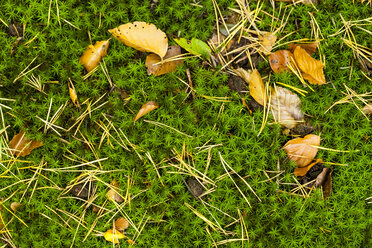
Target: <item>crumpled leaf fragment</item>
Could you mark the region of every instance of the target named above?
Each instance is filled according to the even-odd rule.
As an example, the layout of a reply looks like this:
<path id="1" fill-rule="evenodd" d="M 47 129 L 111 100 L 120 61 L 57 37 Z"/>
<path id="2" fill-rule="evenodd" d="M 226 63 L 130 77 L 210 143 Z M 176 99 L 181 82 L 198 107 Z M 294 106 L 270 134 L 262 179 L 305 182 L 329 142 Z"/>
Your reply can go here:
<path id="1" fill-rule="evenodd" d="M 303 138 L 296 138 L 289 141 L 284 145 L 283 149 L 287 152 L 287 156 L 288 156 L 290 160 L 296 163 L 298 167 L 304 167 L 308 165 L 315 157 L 318 151 L 318 148 L 313 146 L 319 146 L 320 142 L 320 136 L 311 134 L 310 134 L 308 135 L 307 135 Z"/>
<path id="2" fill-rule="evenodd" d="M 370 103 L 366 105 L 362 108 L 362 112 L 367 115 L 368 115 L 372 114 L 372 103 Z"/>
<path id="3" fill-rule="evenodd" d="M 22 206 L 22 204 L 17 202 L 13 202 L 10 204 L 10 208 L 14 211 L 12 212 L 16 212 L 18 208 Z"/>
<path id="4" fill-rule="evenodd" d="M 263 49 L 263 52 L 265 55 L 269 55 L 274 46 L 277 39 L 277 36 L 273 33 L 268 32 L 266 33 L 258 36 L 259 40 L 260 43 Z"/>
<path id="5" fill-rule="evenodd" d="M 101 59 L 107 55 L 107 51 L 109 46 L 109 40 L 106 40 L 102 41 L 98 41 L 93 45 L 89 45 L 80 58 L 79 61 L 86 69 L 89 72 L 99 65 Z"/>
<path id="6" fill-rule="evenodd" d="M 297 176 L 305 176 L 308 171 L 315 165 L 323 162 L 323 160 L 321 159 L 317 159 L 316 161 L 304 167 L 298 167 L 294 169 L 294 175 Z"/>
<path id="7" fill-rule="evenodd" d="M 310 84 L 316 84 L 320 85 L 326 83 L 325 77 L 323 72 L 323 68 L 324 66 L 322 62 L 311 57 L 305 50 L 298 46 L 295 49 L 293 54 L 296 62 L 297 66 L 301 69 L 303 78 L 308 80 Z"/>
<path id="8" fill-rule="evenodd" d="M 156 102 L 152 101 L 150 101 L 142 105 L 140 110 L 138 112 L 136 116 L 133 120 L 134 122 L 151 111 L 159 107 L 159 106 Z"/>
<path id="9" fill-rule="evenodd" d="M 292 52 L 291 52 L 287 50 L 279 50 L 269 55 L 269 62 L 272 69 L 275 73 L 279 73 L 284 71 L 288 71 L 288 64 L 292 64 L 292 68 L 293 67 L 294 59 Z"/>
<path id="10" fill-rule="evenodd" d="M 127 23 L 113 29 L 108 30 L 114 37 L 126 45 L 143 52 L 150 52 L 154 53 L 158 55 L 162 58 L 166 55 L 168 48 L 168 39 L 165 33 L 159 29 L 153 24 L 149 24 L 144 22 L 138 22 Z"/>
<path id="11" fill-rule="evenodd" d="M 260 74 L 256 68 L 252 72 L 242 69 L 243 68 L 239 68 L 234 70 L 235 73 L 239 76 L 243 78 L 249 85 L 249 92 L 250 94 L 255 100 L 257 102 L 263 106 L 265 106 L 267 97 L 265 95 L 265 86 L 262 79 Z"/>
<path id="12" fill-rule="evenodd" d="M 281 87 L 275 87 L 271 94 L 271 111 L 276 121 L 282 125 L 289 129 L 293 128 L 298 124 L 304 121 L 304 115 L 301 109 L 301 103 L 300 99 L 296 94 L 289 90 L 285 88 Z"/>
<path id="13" fill-rule="evenodd" d="M 199 56 L 201 56 L 203 59 L 208 60 L 210 59 L 211 51 L 211 50 L 207 43 L 204 42 L 196 38 L 192 38 L 191 42 L 189 42 L 184 38 L 180 38 L 178 39 L 174 39 L 176 43 L 190 53 Z"/>
<path id="14" fill-rule="evenodd" d="M 298 46 L 305 50 L 309 55 L 311 55 L 316 52 L 316 50 L 318 46 L 319 42 L 313 42 L 311 43 L 302 43 L 300 44 L 290 43 L 288 49 L 290 51 L 293 53 L 296 47 L 298 47 Z"/>
<path id="15" fill-rule="evenodd" d="M 26 137 L 25 133 L 21 130 L 18 134 L 13 137 L 9 144 L 9 148 L 11 149 L 12 154 L 18 156 L 23 157 L 28 155 L 32 152 L 31 151 L 43 145 L 42 141 L 31 140 Z"/>
<path id="16" fill-rule="evenodd" d="M 114 242 L 112 243 L 116 244 L 120 243 L 119 239 L 122 239 L 126 237 L 125 235 L 118 231 L 114 229 L 110 229 L 108 230 L 104 233 L 104 237 L 107 241 Z"/>
<path id="17" fill-rule="evenodd" d="M 154 54 L 149 54 L 146 58 L 146 62 L 145 62 L 147 69 L 148 76 L 152 74 L 156 76 L 162 75 L 171 72 L 176 71 L 178 65 L 182 65 L 183 63 L 183 59 L 177 58 L 174 60 L 169 61 L 161 64 L 155 65 L 153 65 L 162 61 L 160 57 L 158 55 Z M 164 59 L 168 59 L 176 56 L 181 54 L 181 48 L 178 46 L 169 46 L 168 49 L 167 53 L 164 58 Z"/>
<path id="18" fill-rule="evenodd" d="M 107 193 L 106 196 L 109 200 L 118 202 L 119 203 L 123 202 L 124 199 L 116 192 L 119 192 L 119 184 L 114 178 L 111 183 L 111 187 L 112 186 Z"/>

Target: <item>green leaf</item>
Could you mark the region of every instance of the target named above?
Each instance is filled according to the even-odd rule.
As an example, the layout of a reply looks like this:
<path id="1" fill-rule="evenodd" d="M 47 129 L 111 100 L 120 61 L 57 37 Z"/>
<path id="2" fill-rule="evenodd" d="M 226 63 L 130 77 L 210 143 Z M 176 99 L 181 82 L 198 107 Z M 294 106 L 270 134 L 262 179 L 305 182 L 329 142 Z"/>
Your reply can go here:
<path id="1" fill-rule="evenodd" d="M 175 39 L 175 42 L 180 46 L 186 50 L 190 53 L 199 56 L 201 56 L 203 59 L 208 60 L 210 59 L 210 55 L 211 51 L 209 45 L 204 42 L 198 39 L 194 38 L 193 37 L 190 43 L 184 38 L 179 38 L 181 39 Z"/>

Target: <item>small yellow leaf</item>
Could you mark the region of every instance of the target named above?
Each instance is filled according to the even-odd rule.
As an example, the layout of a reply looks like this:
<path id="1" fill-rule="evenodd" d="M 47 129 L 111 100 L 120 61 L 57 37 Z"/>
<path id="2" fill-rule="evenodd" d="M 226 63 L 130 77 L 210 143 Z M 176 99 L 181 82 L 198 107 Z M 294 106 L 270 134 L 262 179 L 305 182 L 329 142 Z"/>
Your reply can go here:
<path id="1" fill-rule="evenodd" d="M 71 99 L 73 103 L 76 107 L 80 108 L 80 106 L 77 95 L 75 88 L 70 78 L 69 81 L 68 85 L 69 89 L 69 94 Z"/>
<path id="2" fill-rule="evenodd" d="M 133 120 L 134 122 L 151 111 L 159 107 L 159 106 L 156 102 L 152 101 L 150 101 L 146 103 L 141 106 L 141 108 L 134 119 Z"/>
<path id="3" fill-rule="evenodd" d="M 296 63 L 303 73 L 302 76 L 306 79 L 312 84 L 316 84 L 320 85 L 326 83 L 325 77 L 323 71 L 323 63 L 320 61 L 313 58 L 303 49 L 299 46 L 297 46 L 294 51 L 294 56 Z"/>
<path id="4" fill-rule="evenodd" d="M 250 94 L 260 105 L 265 106 L 266 101 L 265 92 L 265 87 L 262 79 L 260 74 L 257 69 L 255 69 L 251 72 L 249 72 L 241 68 L 239 68 L 234 70 L 235 73 L 246 81 L 249 85 L 249 92 Z"/>
<path id="5" fill-rule="evenodd" d="M 265 55 L 269 55 L 274 46 L 277 39 L 277 37 L 275 34 L 268 32 L 262 35 L 259 35 L 259 41 L 261 45 L 263 48 L 263 52 Z"/>
<path id="6" fill-rule="evenodd" d="M 150 52 L 154 53 L 158 55 L 162 58 L 166 55 L 168 47 L 168 39 L 165 33 L 159 29 L 153 24 L 148 24 L 144 22 L 136 22 L 132 23 L 127 23 L 120 26 L 116 28 L 108 30 L 114 37 L 126 45 L 132 47 L 137 50 L 145 52 Z"/>
<path id="7" fill-rule="evenodd" d="M 287 142 L 283 148 L 287 153 L 288 156 L 290 160 L 294 161 L 297 165 L 299 167 L 304 167 L 308 165 L 315 157 L 317 153 L 318 149 L 318 148 L 313 146 L 319 146 L 320 142 L 320 136 L 310 134 L 308 135 L 307 135 L 303 138 L 296 138 L 291 140 Z"/>
<path id="8" fill-rule="evenodd" d="M 145 62 L 147 69 L 148 76 L 152 74 L 156 76 L 162 75 L 171 72 L 176 71 L 178 65 L 184 64 L 183 63 L 183 59 L 177 58 L 174 60 L 169 61 L 161 64 L 155 65 L 154 64 L 161 62 L 161 58 L 158 55 L 154 54 L 149 54 L 146 58 L 146 62 Z M 164 58 L 164 59 L 168 59 L 176 56 L 181 54 L 181 48 L 178 46 L 170 46 L 168 49 L 167 53 Z"/>
<path id="9" fill-rule="evenodd" d="M 106 56 L 109 45 L 109 40 L 105 40 L 103 41 L 97 41 L 93 47 L 93 45 L 89 45 L 79 60 L 79 61 L 86 69 L 89 72 L 95 68 L 100 62 L 102 58 Z"/>
<path id="10" fill-rule="evenodd" d="M 122 239 L 126 237 L 125 235 L 118 231 L 114 229 L 115 230 L 111 229 L 110 229 L 108 230 L 104 233 L 104 238 L 108 241 L 112 242 L 116 244 L 120 243 L 119 240 L 120 239 Z"/>
<path id="11" fill-rule="evenodd" d="M 309 43 L 304 43 L 300 44 L 290 43 L 288 49 L 290 51 L 293 53 L 296 47 L 300 46 L 303 49 L 310 55 L 311 55 L 316 52 L 316 50 L 318 46 L 319 42 L 313 42 Z"/>

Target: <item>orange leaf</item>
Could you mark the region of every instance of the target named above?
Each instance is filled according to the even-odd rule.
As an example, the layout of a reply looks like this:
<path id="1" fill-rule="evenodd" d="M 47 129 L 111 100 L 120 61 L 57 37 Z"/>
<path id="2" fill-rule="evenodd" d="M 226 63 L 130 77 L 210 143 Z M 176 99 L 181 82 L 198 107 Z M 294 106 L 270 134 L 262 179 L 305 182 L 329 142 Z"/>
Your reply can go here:
<path id="1" fill-rule="evenodd" d="M 166 55 L 168 47 L 168 39 L 165 33 L 159 29 L 153 24 L 148 24 L 144 22 L 136 22 L 132 23 L 127 23 L 120 26 L 116 28 L 108 30 L 113 36 L 126 45 L 132 47 L 137 50 L 145 52 L 150 52 L 154 53 L 158 55 L 162 58 Z"/>
<path id="2" fill-rule="evenodd" d="M 79 60 L 80 63 L 83 64 L 87 71 L 89 72 L 95 68 L 100 62 L 102 58 L 106 56 L 109 44 L 109 40 L 106 40 L 102 41 L 97 41 L 93 47 L 93 45 L 89 45 Z"/>
<path id="3" fill-rule="evenodd" d="M 150 101 L 146 103 L 141 106 L 141 108 L 134 119 L 133 120 L 134 122 L 151 111 L 159 107 L 159 106 L 156 102 L 152 101 Z"/>
<path id="4" fill-rule="evenodd" d="M 128 220 L 122 217 L 118 218 L 114 223 L 114 227 L 116 230 L 123 231 L 129 227 L 129 223 Z"/>
<path id="5" fill-rule="evenodd" d="M 18 134 L 14 136 L 12 140 L 10 141 L 9 146 L 11 148 L 13 156 L 14 155 L 23 157 L 28 155 L 32 152 L 31 151 L 43 145 L 42 141 L 31 140 L 26 137 L 22 130 Z"/>
<path id="6" fill-rule="evenodd" d="M 154 54 L 149 54 L 146 58 L 146 62 L 145 62 L 147 69 L 148 76 L 149 75 L 153 74 L 156 76 L 162 75 L 171 72 L 175 71 L 177 68 L 177 66 L 183 64 L 183 59 L 177 58 L 176 60 L 172 60 L 161 64 L 156 65 L 152 65 L 159 62 L 161 62 L 161 58 L 158 55 Z M 164 58 L 165 59 L 171 58 L 181 54 L 181 48 L 178 46 L 170 46 L 168 49 L 167 53 Z"/>
<path id="7" fill-rule="evenodd" d="M 293 53 L 296 47 L 298 47 L 298 46 L 305 50 L 309 55 L 311 55 L 316 52 L 316 50 L 318 46 L 319 42 L 311 42 L 313 43 L 308 43 L 300 44 L 290 43 L 288 49 L 290 51 Z"/>
<path id="8" fill-rule="evenodd" d="M 298 167 L 294 169 L 294 175 L 297 176 L 305 176 L 306 174 L 315 164 L 321 163 L 324 161 L 321 159 L 317 159 L 316 161 L 312 163 L 305 167 Z"/>
<path id="9" fill-rule="evenodd" d="M 308 165 L 315 157 L 317 153 L 318 150 L 319 149 L 313 146 L 319 146 L 320 142 L 320 136 L 310 134 L 308 135 L 307 135 L 303 138 L 296 138 L 291 140 L 287 142 L 283 148 L 287 153 L 288 156 L 290 160 L 295 162 L 296 163 L 298 167 L 304 167 Z"/>
<path id="10" fill-rule="evenodd" d="M 272 69 L 275 73 L 286 71 L 288 70 L 287 64 L 293 63 L 293 62 L 291 58 L 295 59 L 293 57 L 293 53 L 287 50 L 279 50 L 269 55 L 269 62 Z"/>
<path id="11" fill-rule="evenodd" d="M 294 57 L 297 64 L 303 73 L 302 76 L 306 79 L 312 84 L 317 84 L 321 85 L 326 83 L 325 77 L 323 71 L 323 64 L 322 62 L 311 57 L 305 50 L 298 46 L 297 46 L 294 51 Z"/>

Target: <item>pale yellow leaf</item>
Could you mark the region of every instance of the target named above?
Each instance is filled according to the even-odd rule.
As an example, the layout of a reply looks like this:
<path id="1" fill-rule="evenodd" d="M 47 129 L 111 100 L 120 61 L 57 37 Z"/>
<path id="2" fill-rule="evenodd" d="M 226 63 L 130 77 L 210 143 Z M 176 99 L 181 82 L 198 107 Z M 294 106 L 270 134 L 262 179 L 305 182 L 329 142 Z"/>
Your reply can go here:
<path id="1" fill-rule="evenodd" d="M 105 40 L 103 41 L 98 41 L 93 45 L 89 45 L 79 60 L 80 63 L 83 64 L 87 71 L 89 72 L 95 68 L 100 62 L 102 58 L 106 56 L 109 45 L 109 40 Z"/>
<path id="2" fill-rule="evenodd" d="M 104 238 L 108 241 L 112 242 L 116 244 L 120 243 L 119 239 L 122 239 L 126 237 L 125 235 L 118 231 L 116 230 L 111 229 L 107 230 L 104 234 Z"/>

